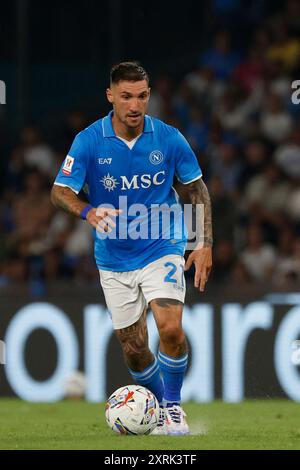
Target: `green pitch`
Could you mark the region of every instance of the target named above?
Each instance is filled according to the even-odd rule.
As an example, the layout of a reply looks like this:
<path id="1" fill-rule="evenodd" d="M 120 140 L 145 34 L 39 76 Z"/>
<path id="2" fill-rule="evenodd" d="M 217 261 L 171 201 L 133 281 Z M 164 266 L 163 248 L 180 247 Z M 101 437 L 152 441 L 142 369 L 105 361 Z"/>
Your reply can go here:
<path id="1" fill-rule="evenodd" d="M 184 408 L 187 413 L 192 435 L 186 437 L 150 436 L 117 436 L 107 427 L 104 417 L 104 404 L 99 405 L 82 402 L 65 401 L 53 404 L 32 404 L 13 399 L 1 399 L 0 404 L 0 449 L 87 449 L 128 450 L 132 449 L 159 450 L 226 449 L 300 449 L 300 404 L 283 400 L 272 400 L 248 401 L 237 404 L 226 404 L 222 402 L 215 402 L 207 404 L 197 404 L 191 403 L 185 404 Z"/>

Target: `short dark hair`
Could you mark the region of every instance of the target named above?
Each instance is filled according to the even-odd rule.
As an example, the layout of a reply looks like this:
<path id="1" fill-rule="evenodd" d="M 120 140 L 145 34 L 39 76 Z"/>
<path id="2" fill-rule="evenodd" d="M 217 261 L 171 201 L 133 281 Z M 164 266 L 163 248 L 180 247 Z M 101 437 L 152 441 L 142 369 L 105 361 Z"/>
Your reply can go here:
<path id="1" fill-rule="evenodd" d="M 146 80 L 149 85 L 149 78 L 148 74 L 142 66 L 136 61 L 123 61 L 125 62 L 120 62 L 116 64 L 111 68 L 110 75 L 110 84 L 116 84 L 123 80 L 135 82 L 136 81 Z"/>

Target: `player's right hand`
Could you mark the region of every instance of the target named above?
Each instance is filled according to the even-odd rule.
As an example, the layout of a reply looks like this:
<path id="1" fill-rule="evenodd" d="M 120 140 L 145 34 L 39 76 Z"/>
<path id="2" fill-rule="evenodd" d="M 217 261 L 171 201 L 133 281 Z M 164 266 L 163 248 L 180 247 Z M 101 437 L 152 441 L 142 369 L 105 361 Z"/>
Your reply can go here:
<path id="1" fill-rule="evenodd" d="M 94 227 L 97 230 L 102 233 L 106 232 L 111 233 L 112 229 L 116 227 L 116 224 L 113 218 L 119 215 L 123 210 L 119 210 L 110 208 L 101 207 L 99 208 L 92 208 L 87 214 L 86 219 L 90 225 Z"/>

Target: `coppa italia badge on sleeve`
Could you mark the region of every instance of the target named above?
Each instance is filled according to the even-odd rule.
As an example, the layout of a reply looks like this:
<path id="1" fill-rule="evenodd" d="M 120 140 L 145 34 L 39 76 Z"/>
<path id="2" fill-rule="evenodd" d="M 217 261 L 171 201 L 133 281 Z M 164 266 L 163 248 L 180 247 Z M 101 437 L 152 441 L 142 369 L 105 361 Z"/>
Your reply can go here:
<path id="1" fill-rule="evenodd" d="M 72 169 L 74 162 L 74 158 L 68 155 L 65 160 L 62 170 L 62 172 L 66 175 L 70 175 L 72 171 Z"/>

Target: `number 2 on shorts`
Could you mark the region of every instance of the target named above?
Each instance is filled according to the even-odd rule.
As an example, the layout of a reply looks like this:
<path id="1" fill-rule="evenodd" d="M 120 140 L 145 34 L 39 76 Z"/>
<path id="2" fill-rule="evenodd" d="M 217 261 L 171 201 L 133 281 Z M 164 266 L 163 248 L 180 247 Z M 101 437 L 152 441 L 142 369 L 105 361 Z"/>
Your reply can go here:
<path id="1" fill-rule="evenodd" d="M 170 267 L 172 267 L 171 268 L 168 274 L 165 276 L 164 281 L 165 282 L 177 283 L 177 279 L 173 277 L 172 276 L 176 273 L 177 269 L 177 267 L 174 263 L 170 262 L 168 262 L 163 265 L 167 268 Z M 181 280 L 181 285 L 184 286 L 184 267 L 181 263 L 180 267 L 182 271 Z"/>

